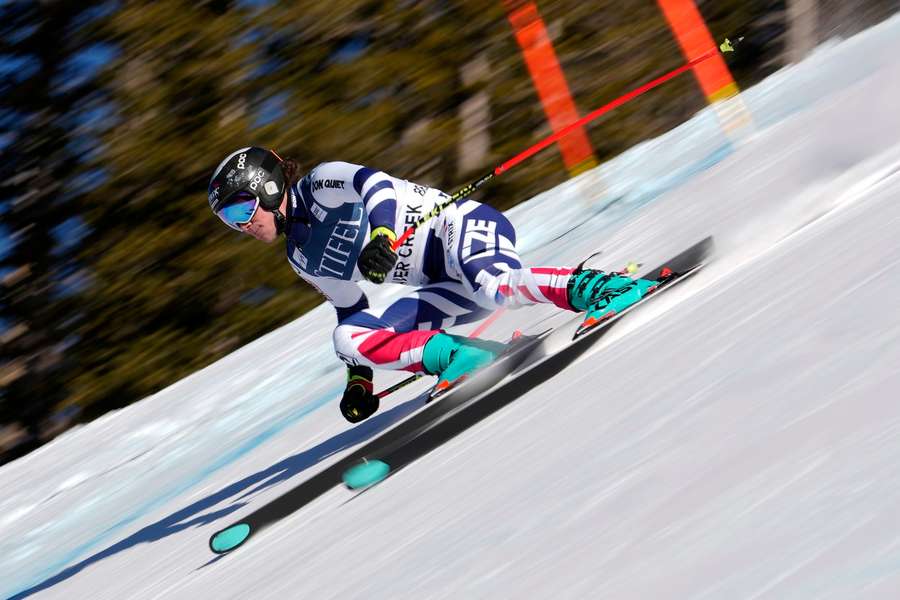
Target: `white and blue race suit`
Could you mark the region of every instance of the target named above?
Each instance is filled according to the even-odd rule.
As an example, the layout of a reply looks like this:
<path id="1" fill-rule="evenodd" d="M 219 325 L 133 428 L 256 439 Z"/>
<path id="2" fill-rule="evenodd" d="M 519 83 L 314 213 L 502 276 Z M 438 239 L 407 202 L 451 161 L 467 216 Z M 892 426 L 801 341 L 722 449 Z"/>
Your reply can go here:
<path id="1" fill-rule="evenodd" d="M 515 230 L 504 215 L 491 207 L 468 199 L 452 205 L 417 229 L 397 250 L 398 261 L 384 281 L 412 286 L 416 289 L 383 309 L 373 310 L 358 282 L 364 279 L 356 264 L 360 253 L 375 228 L 386 227 L 399 235 L 448 196 L 440 190 L 392 177 L 381 171 L 345 162 L 328 162 L 319 165 L 290 188 L 288 208 L 287 253 L 291 265 L 298 275 L 318 289 L 336 307 L 338 324 L 332 335 L 337 356 L 348 364 L 422 372 L 422 348 L 430 337 L 445 327 L 480 320 L 499 307 L 515 308 L 538 303 L 550 303 L 571 311 L 565 288 L 573 269 L 565 267 L 523 267 L 515 248 Z"/>

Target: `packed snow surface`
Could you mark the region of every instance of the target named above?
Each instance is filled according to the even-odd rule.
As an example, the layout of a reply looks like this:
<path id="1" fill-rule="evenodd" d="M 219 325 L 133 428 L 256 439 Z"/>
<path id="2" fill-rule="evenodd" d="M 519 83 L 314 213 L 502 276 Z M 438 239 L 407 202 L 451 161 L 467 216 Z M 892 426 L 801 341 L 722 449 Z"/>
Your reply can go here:
<path id="1" fill-rule="evenodd" d="M 900 109 L 900 21 L 896 18 L 853 38 L 825 45 L 802 63 L 786 68 L 742 95 L 754 121 L 729 141 L 708 108 L 680 127 L 510 211 L 526 263 L 571 265 L 597 249 L 596 266 L 619 268 L 632 259 L 651 266 L 711 233 L 719 245 L 713 262 L 695 278 L 624 319 L 577 363 L 348 504 L 349 491 L 339 486 L 218 560 L 206 548 L 209 535 L 313 475 L 421 406 L 422 384 L 386 399 L 380 414 L 354 428 L 336 410 L 344 374 L 329 345 L 334 311 L 321 307 L 136 405 L 69 432 L 0 471 L 0 596 L 72 599 L 246 598 L 900 598 Z M 545 307 L 507 312 L 484 336 L 502 340 L 515 328 L 531 329 L 554 312 Z M 384 303 L 404 290 L 372 287 L 372 300 Z M 380 374 L 381 386 L 399 379 L 396 374 Z"/>

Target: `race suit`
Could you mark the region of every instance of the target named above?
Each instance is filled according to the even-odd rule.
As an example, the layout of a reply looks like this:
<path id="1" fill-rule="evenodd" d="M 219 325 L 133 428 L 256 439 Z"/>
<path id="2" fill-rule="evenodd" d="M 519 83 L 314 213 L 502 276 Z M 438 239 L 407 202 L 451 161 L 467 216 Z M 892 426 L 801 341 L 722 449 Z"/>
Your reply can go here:
<path id="1" fill-rule="evenodd" d="M 338 324 L 332 336 L 337 356 L 348 364 L 422 373 L 422 348 L 431 336 L 445 327 L 481 320 L 499 307 L 513 308 L 547 302 L 571 311 L 565 286 L 573 269 L 562 267 L 523 267 L 515 248 L 515 229 L 501 212 L 469 199 L 450 206 L 418 228 L 397 250 L 398 260 L 384 281 L 411 286 L 416 289 L 383 309 L 373 310 L 358 282 L 364 279 L 356 265 L 360 253 L 374 229 L 385 227 L 399 235 L 448 196 L 440 190 L 392 177 L 384 172 L 345 162 L 323 162 L 289 189 L 287 257 L 297 274 L 319 290 L 336 307 Z"/>

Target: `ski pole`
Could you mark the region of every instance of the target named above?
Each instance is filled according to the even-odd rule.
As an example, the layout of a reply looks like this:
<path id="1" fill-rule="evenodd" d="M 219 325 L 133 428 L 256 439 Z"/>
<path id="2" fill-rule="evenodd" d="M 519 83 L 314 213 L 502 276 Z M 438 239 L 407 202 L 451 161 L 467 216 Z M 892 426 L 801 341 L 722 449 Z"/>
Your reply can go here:
<path id="1" fill-rule="evenodd" d="M 382 390 L 375 395 L 380 399 L 418 380 L 422 375 L 415 374 L 391 386 Z"/>
<path id="2" fill-rule="evenodd" d="M 489 181 L 562 138 L 574 129 L 590 122 L 688 70 L 722 52 L 733 52 L 735 45 L 744 39 L 739 38 L 733 42 L 727 39 L 717 48 L 715 47 L 675 69 L 617 98 L 540 141 L 458 190 L 446 200 L 438 204 L 428 213 L 422 216 L 403 233 L 392 245 L 392 249 L 395 251 L 414 233 L 416 229 L 454 203 L 469 196 Z"/>

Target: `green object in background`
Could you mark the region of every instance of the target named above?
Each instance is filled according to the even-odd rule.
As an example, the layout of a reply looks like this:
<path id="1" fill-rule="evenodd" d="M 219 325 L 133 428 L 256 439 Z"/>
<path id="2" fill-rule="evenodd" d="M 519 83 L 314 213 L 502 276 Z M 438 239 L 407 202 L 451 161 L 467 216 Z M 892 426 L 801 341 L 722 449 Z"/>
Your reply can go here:
<path id="1" fill-rule="evenodd" d="M 238 523 L 227 528 L 215 534 L 210 541 L 210 547 L 214 553 L 222 553 L 230 551 L 239 546 L 249 537 L 251 530 L 250 526 L 245 523 Z"/>
<path id="2" fill-rule="evenodd" d="M 388 464 L 379 460 L 371 460 L 362 463 L 348 469 L 343 474 L 342 479 L 345 485 L 350 489 L 354 490 L 373 485 L 383 480 L 388 476 L 390 469 Z"/>
<path id="3" fill-rule="evenodd" d="M 738 44 L 744 40 L 744 37 L 740 37 L 733 41 L 727 38 L 724 41 L 720 46 L 720 51 L 723 53 L 731 52 L 735 52 L 735 48 Z"/>

